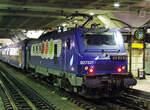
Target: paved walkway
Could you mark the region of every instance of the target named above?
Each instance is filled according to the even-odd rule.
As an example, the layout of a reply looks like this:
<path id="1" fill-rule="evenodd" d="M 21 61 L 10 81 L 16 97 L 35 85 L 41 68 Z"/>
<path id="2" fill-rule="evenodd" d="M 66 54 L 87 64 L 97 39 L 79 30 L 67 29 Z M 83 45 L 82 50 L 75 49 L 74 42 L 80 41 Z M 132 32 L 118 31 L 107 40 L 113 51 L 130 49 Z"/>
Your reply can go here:
<path id="1" fill-rule="evenodd" d="M 150 75 L 148 75 L 147 74 L 146 79 L 140 79 L 142 80 L 138 79 L 137 80 L 137 85 L 132 88 L 138 89 L 143 91 L 150 92 Z"/>

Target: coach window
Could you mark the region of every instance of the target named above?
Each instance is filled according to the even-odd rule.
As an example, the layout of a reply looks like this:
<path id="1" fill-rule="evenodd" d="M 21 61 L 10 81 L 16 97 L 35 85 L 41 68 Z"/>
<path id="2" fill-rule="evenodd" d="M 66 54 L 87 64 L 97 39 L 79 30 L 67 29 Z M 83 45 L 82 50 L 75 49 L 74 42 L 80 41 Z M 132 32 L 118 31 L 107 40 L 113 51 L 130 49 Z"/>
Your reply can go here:
<path id="1" fill-rule="evenodd" d="M 37 44 L 37 54 L 39 54 L 39 46 Z"/>
<path id="2" fill-rule="evenodd" d="M 35 47 L 33 45 L 33 54 L 35 51 Z"/>
<path id="3" fill-rule="evenodd" d="M 40 53 L 42 49 L 41 44 L 39 47 L 39 53 Z"/>
<path id="4" fill-rule="evenodd" d="M 38 44 L 37 48 L 38 46 L 38 52 L 37 52 L 39 55 L 40 51 L 39 50 L 40 46 Z"/>
<path id="5" fill-rule="evenodd" d="M 42 48 L 41 52 L 43 55 L 44 51 L 44 42 L 42 42 L 42 46 L 41 50 Z"/>
<path id="6" fill-rule="evenodd" d="M 68 37 L 67 42 L 67 48 L 69 51 L 70 47 L 70 39 Z"/>
<path id="7" fill-rule="evenodd" d="M 36 46 L 36 53 L 38 53 L 38 46 Z"/>

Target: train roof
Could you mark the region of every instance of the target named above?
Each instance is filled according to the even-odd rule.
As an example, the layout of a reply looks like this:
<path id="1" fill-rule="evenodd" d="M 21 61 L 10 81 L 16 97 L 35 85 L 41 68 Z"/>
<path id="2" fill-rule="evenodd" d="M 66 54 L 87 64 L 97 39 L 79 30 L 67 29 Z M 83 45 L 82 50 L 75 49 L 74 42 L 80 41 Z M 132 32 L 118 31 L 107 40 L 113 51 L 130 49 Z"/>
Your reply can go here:
<path id="1" fill-rule="evenodd" d="M 43 34 L 38 38 L 41 39 L 42 39 L 49 36 L 50 35 L 54 35 L 59 32 L 56 31 L 55 29 L 55 31 L 47 32 Z"/>
<path id="2" fill-rule="evenodd" d="M 103 27 L 99 28 L 94 28 L 96 29 L 92 28 L 82 28 L 78 27 L 80 28 L 72 28 L 66 31 L 60 32 L 58 32 L 58 30 L 53 31 L 49 32 L 47 32 L 43 34 L 37 39 L 31 40 L 34 41 L 43 40 L 49 38 L 47 37 L 55 38 L 56 36 L 63 35 L 69 33 L 67 34 L 71 33 L 76 32 L 74 31 L 80 30 L 86 33 L 87 32 L 88 33 L 89 32 L 93 33 L 91 32 L 96 33 L 94 32 L 99 33 L 109 31 L 114 31 L 118 30 L 113 28 L 112 29 Z"/>
<path id="3" fill-rule="evenodd" d="M 35 39 L 30 38 L 28 39 L 26 39 L 22 41 L 15 43 L 12 44 L 1 48 L 3 49 L 9 47 L 11 47 L 19 44 L 20 45 L 25 44 L 30 41 Z"/>
<path id="4" fill-rule="evenodd" d="M 57 31 L 57 30 L 49 32 L 46 33 L 41 35 L 39 38 L 40 39 L 44 39 L 51 36 L 51 38 L 55 38 L 57 34 L 58 35 L 62 35 L 68 33 L 75 32 L 76 29 L 74 28 L 72 29 L 70 29 L 66 31 L 60 32 Z"/>

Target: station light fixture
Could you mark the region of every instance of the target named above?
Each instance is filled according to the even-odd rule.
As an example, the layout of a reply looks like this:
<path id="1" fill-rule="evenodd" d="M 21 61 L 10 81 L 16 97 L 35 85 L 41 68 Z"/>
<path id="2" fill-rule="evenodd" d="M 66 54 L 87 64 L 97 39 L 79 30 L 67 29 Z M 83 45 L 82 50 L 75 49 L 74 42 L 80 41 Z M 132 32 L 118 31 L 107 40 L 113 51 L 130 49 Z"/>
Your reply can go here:
<path id="1" fill-rule="evenodd" d="M 92 16 L 95 14 L 92 12 L 89 14 Z"/>
<path id="2" fill-rule="evenodd" d="M 118 3 L 114 3 L 114 7 L 118 8 L 119 6 L 120 8 L 120 4 Z"/>
<path id="3" fill-rule="evenodd" d="M 64 27 L 68 24 L 65 23 L 63 23 L 62 26 Z"/>
<path id="4" fill-rule="evenodd" d="M 35 39 L 39 38 L 39 36 L 45 31 L 41 30 L 37 30 L 39 31 L 32 30 L 34 31 L 30 30 L 32 31 L 27 31 L 26 34 L 28 38 L 37 38 Z"/>
<path id="5" fill-rule="evenodd" d="M 77 23 L 79 21 L 75 20 L 74 23 Z"/>

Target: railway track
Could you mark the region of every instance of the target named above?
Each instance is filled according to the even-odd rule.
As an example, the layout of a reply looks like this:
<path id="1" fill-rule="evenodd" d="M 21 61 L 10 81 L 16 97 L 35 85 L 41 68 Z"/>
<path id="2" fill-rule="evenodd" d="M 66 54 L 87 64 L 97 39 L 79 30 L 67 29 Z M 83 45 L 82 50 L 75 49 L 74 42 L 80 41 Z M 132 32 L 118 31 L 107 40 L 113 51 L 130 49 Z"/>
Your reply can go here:
<path id="1" fill-rule="evenodd" d="M 105 98 L 107 99 L 103 99 L 93 100 L 93 102 L 96 103 L 94 104 L 98 106 L 102 104 L 105 105 L 107 105 L 107 109 L 110 110 L 150 110 L 150 93 L 134 89 L 127 89 L 127 90 L 123 92 L 117 97 L 109 99 Z"/>
<path id="2" fill-rule="evenodd" d="M 49 102 L 48 102 L 38 94 L 38 93 L 28 86 L 21 81 L 18 80 L 13 77 L 9 73 L 5 74 L 2 71 L 0 74 L 0 87 L 2 96 L 2 100 L 4 104 L 5 109 L 8 110 L 57 110 L 57 108 Z"/>
<path id="3" fill-rule="evenodd" d="M 120 97 L 118 98 L 121 99 L 121 98 L 129 101 L 130 101 L 130 104 L 134 105 L 138 105 L 138 107 L 143 109 L 144 110 L 150 110 L 150 93 L 139 90 L 133 89 L 130 89 L 126 90 L 126 92 L 122 93 Z"/>
<path id="4" fill-rule="evenodd" d="M 124 92 L 117 97 L 113 98 L 109 98 L 95 99 L 91 100 L 78 97 L 80 98 L 77 98 L 76 96 L 75 101 L 73 101 L 73 103 L 80 104 L 79 106 L 80 106 L 82 102 L 83 104 L 85 103 L 90 106 L 88 107 L 92 110 L 150 110 L 150 93 L 145 93 L 145 92 L 133 89 L 128 89 L 128 90 Z M 68 98 L 69 100 L 71 99 L 72 102 L 72 99 L 70 98 Z"/>
<path id="5" fill-rule="evenodd" d="M 133 89 L 128 89 L 122 93 L 118 96 L 113 98 L 109 98 L 95 99 L 87 99 L 76 94 L 70 93 L 56 87 L 55 88 L 48 84 L 49 83 L 41 82 L 40 79 L 36 79 L 37 83 L 41 83 L 51 88 L 59 95 L 63 97 L 67 100 L 77 105 L 86 110 L 150 110 L 150 93 L 148 93 L 141 91 Z M 33 80 L 35 80 L 34 77 L 29 77 Z"/>
<path id="6" fill-rule="evenodd" d="M 113 98 L 109 98 L 93 99 L 87 99 L 78 95 L 67 92 L 63 90 L 59 91 L 61 90 L 56 89 L 55 92 L 61 96 L 65 97 L 68 101 L 70 101 L 75 104 L 85 109 L 86 110 L 150 110 L 150 93 L 141 91 L 140 90 L 132 89 L 128 89 L 122 93 L 118 96 Z"/>
<path id="7" fill-rule="evenodd" d="M 70 97 L 67 95 L 63 97 L 68 97 L 67 99 L 81 107 L 85 108 L 83 109 L 96 110 L 150 110 L 150 106 L 148 102 L 148 99 L 147 101 L 144 99 L 137 96 L 132 97 L 132 98 L 128 96 L 132 96 L 130 94 L 126 95 L 126 96 L 123 94 L 117 97 L 112 99 L 111 97 L 111 99 L 107 98 L 99 99 L 95 99 L 91 100 L 78 97 Z M 134 98 L 137 97 L 137 99 Z"/>
<path id="8" fill-rule="evenodd" d="M 61 97 L 62 97 L 66 100 L 77 105 L 78 106 L 86 110 L 150 110 L 150 93 L 145 92 L 133 89 L 128 89 L 117 97 L 113 98 L 106 98 L 93 100 L 89 99 L 87 99 L 76 94 L 70 93 L 58 88 L 59 87 L 53 87 L 48 83 L 44 81 L 41 81 L 41 79 L 34 79 L 36 78 L 32 76 L 28 74 L 29 75 L 27 75 L 29 79 L 46 87 L 47 88 L 51 89 L 53 91 Z M 10 100 L 9 102 L 6 97 L 7 97 L 7 95 L 2 99 L 5 99 L 6 103 L 7 106 L 8 104 L 8 108 L 14 108 L 9 105 Z M 19 89 L 22 85 L 18 85 Z M 33 97 L 29 95 L 28 95 L 24 95 L 26 96 Z M 1 87 L 3 91 L 5 90 Z M 43 109 L 38 109 L 41 110 L 45 110 Z M 19 82 L 20 84 L 23 82 Z M 31 93 L 29 94 L 33 94 L 35 93 Z M 33 105 L 36 107 L 34 103 Z M 22 89 L 24 88 L 23 86 Z M 28 89 L 27 91 L 29 91 Z M 42 102 L 44 102 L 43 100 Z M 46 101 L 45 103 L 47 103 Z M 54 108 L 56 108 L 55 106 Z M 30 110 L 30 108 L 28 109 Z M 32 89 L 31 90 L 32 92 Z"/>

